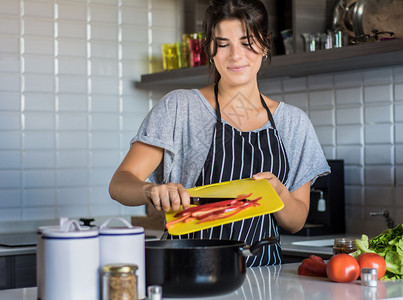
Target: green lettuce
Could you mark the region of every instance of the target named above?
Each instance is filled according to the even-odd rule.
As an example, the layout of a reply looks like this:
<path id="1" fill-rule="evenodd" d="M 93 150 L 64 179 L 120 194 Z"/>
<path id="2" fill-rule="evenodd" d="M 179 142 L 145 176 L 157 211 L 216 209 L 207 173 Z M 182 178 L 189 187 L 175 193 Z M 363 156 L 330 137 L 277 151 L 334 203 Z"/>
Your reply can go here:
<path id="1" fill-rule="evenodd" d="M 361 238 L 354 241 L 358 250 L 351 254 L 354 258 L 363 253 L 376 253 L 380 255 L 385 259 L 387 268 L 386 274 L 382 278 L 382 280 L 386 280 L 403 279 L 403 224 L 400 224 L 393 229 L 387 229 L 379 235 L 369 240 L 367 235 L 363 234 Z"/>

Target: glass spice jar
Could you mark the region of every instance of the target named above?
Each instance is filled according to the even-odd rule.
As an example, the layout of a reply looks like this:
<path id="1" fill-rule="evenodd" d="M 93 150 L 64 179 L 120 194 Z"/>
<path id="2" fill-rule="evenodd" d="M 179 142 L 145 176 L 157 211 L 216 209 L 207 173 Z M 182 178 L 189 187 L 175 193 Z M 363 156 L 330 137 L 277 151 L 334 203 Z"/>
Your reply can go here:
<path id="1" fill-rule="evenodd" d="M 356 247 L 354 238 L 337 238 L 334 240 L 333 253 L 334 255 L 344 253 L 344 254 L 348 254 L 353 252 L 357 250 Z"/>
<path id="2" fill-rule="evenodd" d="M 102 300 L 138 300 L 137 287 L 137 281 L 136 270 L 138 269 L 137 265 L 131 264 L 110 264 L 102 266 Z"/>

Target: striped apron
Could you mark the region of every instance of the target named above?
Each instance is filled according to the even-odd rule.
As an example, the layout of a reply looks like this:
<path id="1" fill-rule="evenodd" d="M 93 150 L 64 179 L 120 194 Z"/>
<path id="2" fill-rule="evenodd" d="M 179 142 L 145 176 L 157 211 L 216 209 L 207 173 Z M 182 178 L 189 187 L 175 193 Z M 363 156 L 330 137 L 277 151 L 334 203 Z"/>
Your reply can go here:
<path id="1" fill-rule="evenodd" d="M 250 132 L 243 132 L 226 123 L 222 123 L 218 97 L 218 85 L 216 84 L 214 89 L 217 108 L 217 121 L 214 131 L 212 143 L 206 160 L 195 186 L 198 186 L 252 177 L 256 173 L 268 171 L 274 174 L 285 185 L 288 176 L 289 168 L 287 157 L 283 144 L 276 129 L 272 115 L 261 95 L 261 102 L 267 112 L 272 128 Z M 180 236 L 174 236 L 168 235 L 168 238 L 200 239 L 223 239 L 244 241 L 248 245 L 269 236 L 275 236 L 279 239 L 278 227 L 275 218 L 270 214 L 261 216 L 247 219 Z M 245 264 L 249 267 L 276 264 L 280 264 L 282 260 L 282 255 L 280 243 L 275 245 L 265 246 L 260 255 L 247 257 Z"/>

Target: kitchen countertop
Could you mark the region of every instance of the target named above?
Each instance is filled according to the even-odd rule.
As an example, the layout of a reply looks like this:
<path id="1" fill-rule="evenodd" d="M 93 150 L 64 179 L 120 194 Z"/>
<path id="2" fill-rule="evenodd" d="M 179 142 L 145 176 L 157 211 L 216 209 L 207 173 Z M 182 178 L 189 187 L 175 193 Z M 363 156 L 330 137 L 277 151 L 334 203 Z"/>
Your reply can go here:
<path id="1" fill-rule="evenodd" d="M 349 283 L 334 283 L 325 278 L 302 276 L 297 276 L 298 263 L 251 268 L 247 268 L 247 276 L 245 282 L 239 289 L 234 292 L 220 296 L 200 298 L 192 298 L 203 300 L 232 300 L 251 299 L 255 300 L 272 299 L 297 299 L 301 300 L 306 299 L 314 300 L 341 299 L 398 299 L 403 300 L 403 285 L 401 280 L 395 281 L 378 281 L 378 288 L 363 287 L 359 280 Z M 0 299 L 5 300 L 36 300 L 36 288 L 22 288 L 24 289 L 4 290 L 0 291 Z M 372 297 L 377 294 L 378 298 Z"/>
<path id="2" fill-rule="evenodd" d="M 10 233 L 4 234 L 0 234 L 0 238 L 4 238 L 5 241 L 8 236 L 16 235 L 14 236 L 19 236 L 23 239 L 23 243 L 29 246 L 11 246 L 13 247 L 5 246 L 0 245 L 0 257 L 3 256 L 25 255 L 30 254 L 36 254 L 36 246 L 31 244 L 36 242 L 36 232 L 27 232 L 25 233 L 16 233 L 12 234 Z M 153 230 L 145 229 L 146 239 L 160 238 L 162 232 L 157 230 Z M 33 243 L 33 237 L 35 241 Z"/>
<path id="3" fill-rule="evenodd" d="M 348 236 L 345 234 L 343 235 L 334 235 L 312 236 L 308 237 L 304 236 L 290 235 L 281 235 L 281 240 L 283 252 L 284 255 L 299 256 L 303 256 L 309 254 L 313 254 L 321 256 L 325 259 L 330 257 L 332 254 L 332 248 L 329 246 L 314 246 L 298 245 L 298 242 L 322 240 L 329 241 L 337 237 L 342 237 Z M 0 256 L 9 256 L 16 255 L 35 254 L 36 252 L 36 246 L 12 247 L 8 247 L 0 246 Z M 156 230 L 146 230 L 146 235 L 160 237 L 161 232 Z"/>
<path id="4" fill-rule="evenodd" d="M 339 237 L 362 238 L 358 235 L 340 234 L 334 234 L 332 235 L 311 236 L 285 235 L 281 235 L 281 240 L 283 255 L 286 256 L 295 256 L 299 257 L 308 256 L 312 254 L 320 256 L 324 259 L 329 259 L 333 254 L 333 248 L 334 239 Z"/>

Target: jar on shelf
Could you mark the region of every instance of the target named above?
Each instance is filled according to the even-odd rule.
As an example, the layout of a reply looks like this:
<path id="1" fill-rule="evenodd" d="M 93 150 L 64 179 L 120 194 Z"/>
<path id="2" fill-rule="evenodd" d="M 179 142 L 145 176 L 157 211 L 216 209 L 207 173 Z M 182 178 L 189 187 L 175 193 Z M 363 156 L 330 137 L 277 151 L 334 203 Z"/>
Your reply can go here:
<path id="1" fill-rule="evenodd" d="M 357 250 L 356 247 L 354 238 L 337 238 L 334 240 L 333 253 L 334 255 L 344 253 L 344 254 L 348 254 L 353 252 Z"/>
<path id="2" fill-rule="evenodd" d="M 102 266 L 102 300 L 118 300 L 122 299 L 127 300 L 138 300 L 137 287 L 137 277 L 136 275 L 137 265 L 131 264 L 110 264 Z"/>

